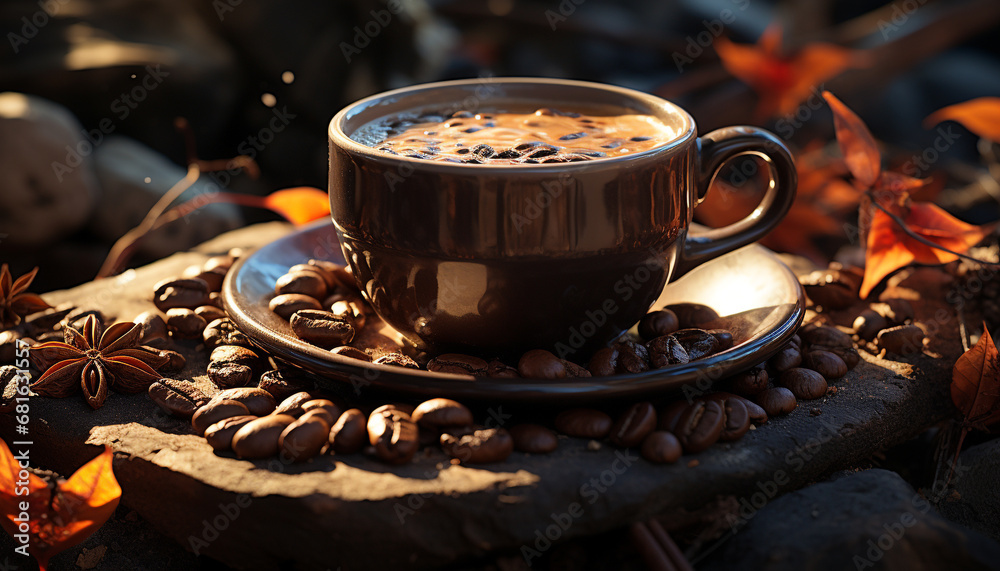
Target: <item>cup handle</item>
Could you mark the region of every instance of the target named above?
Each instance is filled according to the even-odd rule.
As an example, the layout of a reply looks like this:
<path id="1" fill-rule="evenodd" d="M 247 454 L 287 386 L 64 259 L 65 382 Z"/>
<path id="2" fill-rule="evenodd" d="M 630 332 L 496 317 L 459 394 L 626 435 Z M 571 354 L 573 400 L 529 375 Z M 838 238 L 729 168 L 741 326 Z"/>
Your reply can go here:
<path id="1" fill-rule="evenodd" d="M 698 139 L 697 205 L 704 200 L 710 185 L 725 162 L 740 155 L 753 154 L 765 159 L 770 175 L 770 185 L 764 197 L 755 210 L 744 219 L 727 226 L 687 236 L 671 278 L 676 279 L 704 262 L 751 243 L 763 237 L 778 224 L 788 211 L 794 199 L 797 181 L 797 174 L 791 153 L 780 139 L 768 131 L 750 126 L 730 126 L 713 131 Z"/>

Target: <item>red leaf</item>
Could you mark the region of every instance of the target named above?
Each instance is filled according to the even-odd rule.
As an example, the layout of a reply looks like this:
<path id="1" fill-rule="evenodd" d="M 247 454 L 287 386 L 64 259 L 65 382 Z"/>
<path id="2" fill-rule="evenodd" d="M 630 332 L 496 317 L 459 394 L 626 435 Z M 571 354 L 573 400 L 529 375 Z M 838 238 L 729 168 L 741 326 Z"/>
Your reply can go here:
<path id="1" fill-rule="evenodd" d="M 262 205 L 279 214 L 295 225 L 301 225 L 328 216 L 330 212 L 328 195 L 321 190 L 311 187 L 297 187 L 277 191 L 264 198 Z"/>
<path id="2" fill-rule="evenodd" d="M 874 139 L 864 122 L 852 111 L 831 93 L 824 90 L 823 95 L 833 111 L 836 136 L 846 163 L 851 173 L 860 186 L 867 191 L 879 180 L 881 172 L 881 156 Z"/>
<path id="3" fill-rule="evenodd" d="M 823 43 L 809 43 L 789 57 L 781 53 L 781 28 L 772 24 L 762 35 L 756 45 L 735 44 L 724 38 L 718 38 L 715 43 L 716 50 L 724 67 L 733 75 L 752 87 L 759 97 L 756 115 L 759 121 L 775 115 L 789 115 L 796 111 L 797 106 L 809 97 L 814 87 L 850 67 L 861 65 L 860 53 L 834 45 Z"/>
<path id="4" fill-rule="evenodd" d="M 958 122 L 977 135 L 983 138 L 1000 143 L 1000 97 L 983 97 L 943 108 L 925 118 L 924 124 L 927 128 L 946 120 L 950 120 Z"/>
<path id="5" fill-rule="evenodd" d="M 930 264 L 943 264 L 959 259 L 956 255 L 922 243 L 909 235 L 888 215 L 880 210 L 875 210 L 868 233 L 865 274 L 860 293 L 860 298 L 865 298 L 878 283 L 897 270 L 913 263 Z M 905 207 L 901 217 L 908 228 L 916 234 L 937 245 L 963 254 L 993 231 L 993 225 L 977 226 L 965 223 L 955 218 L 939 207 L 930 203 L 911 203 Z"/>
<path id="6" fill-rule="evenodd" d="M 955 405 L 962 413 L 969 424 L 984 431 L 990 426 L 1000 422 L 1000 356 L 989 332 L 984 325 L 984 331 L 977 344 L 960 357 L 954 366 L 951 387 L 951 396 Z"/>
<path id="7" fill-rule="evenodd" d="M 44 571 L 50 557 L 83 541 L 100 528 L 113 513 L 119 502 L 121 490 L 112 472 L 112 450 L 106 447 L 104 452 L 81 468 L 67 480 L 58 482 L 52 489 L 40 477 L 30 474 L 23 492 L 17 476 L 20 469 L 17 461 L 5 443 L 0 439 L 0 504 L 6 516 L 1 522 L 10 535 L 25 533 L 17 520 L 22 512 L 21 501 L 28 504 L 26 528 L 29 536 L 28 549 Z"/>

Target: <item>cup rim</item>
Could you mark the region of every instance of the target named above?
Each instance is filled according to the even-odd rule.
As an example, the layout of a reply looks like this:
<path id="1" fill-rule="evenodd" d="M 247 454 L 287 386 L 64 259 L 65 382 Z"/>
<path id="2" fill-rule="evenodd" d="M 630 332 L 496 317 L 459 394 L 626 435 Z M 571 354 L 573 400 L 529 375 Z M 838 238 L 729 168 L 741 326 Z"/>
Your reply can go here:
<path id="1" fill-rule="evenodd" d="M 460 171 L 465 174 L 492 172 L 497 173 L 564 171 L 568 169 L 582 169 L 663 156 L 675 152 L 695 137 L 696 125 L 690 114 L 679 105 L 651 94 L 623 87 L 595 82 L 553 78 L 523 77 L 490 77 L 490 83 L 510 83 L 571 86 L 616 93 L 644 103 L 652 109 L 665 109 L 682 119 L 681 132 L 673 139 L 663 145 L 636 153 L 572 163 L 500 165 L 455 163 L 429 160 L 386 154 L 352 139 L 343 129 L 348 117 L 359 108 L 366 107 L 384 99 L 403 96 L 414 92 L 437 89 L 482 84 L 483 77 L 418 84 L 377 93 L 345 106 L 331 120 L 328 129 L 328 139 L 338 147 L 352 153 L 376 160 L 407 163 L 416 168 Z"/>

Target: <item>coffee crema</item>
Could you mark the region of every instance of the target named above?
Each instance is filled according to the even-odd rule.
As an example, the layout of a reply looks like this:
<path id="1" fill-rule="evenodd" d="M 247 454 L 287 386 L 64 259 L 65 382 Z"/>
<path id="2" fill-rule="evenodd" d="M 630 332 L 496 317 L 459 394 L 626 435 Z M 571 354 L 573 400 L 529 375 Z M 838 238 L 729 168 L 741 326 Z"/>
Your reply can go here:
<path id="1" fill-rule="evenodd" d="M 572 112 L 545 108 L 527 113 L 501 112 L 472 113 L 467 111 L 459 111 L 446 118 L 439 114 L 427 113 L 420 115 L 391 117 L 363 126 L 353 138 L 358 141 L 388 154 L 435 161 L 471 164 L 510 165 L 574 162 L 630 155 L 659 147 L 675 139 L 679 133 L 654 116 L 628 113 L 603 115 Z"/>

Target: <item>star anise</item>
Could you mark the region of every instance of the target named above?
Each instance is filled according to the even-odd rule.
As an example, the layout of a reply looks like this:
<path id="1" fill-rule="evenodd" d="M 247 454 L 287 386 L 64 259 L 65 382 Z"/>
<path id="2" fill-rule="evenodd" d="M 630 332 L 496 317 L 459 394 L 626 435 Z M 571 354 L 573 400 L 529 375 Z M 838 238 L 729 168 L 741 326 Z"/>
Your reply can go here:
<path id="1" fill-rule="evenodd" d="M 32 362 L 45 373 L 30 387 L 37 393 L 46 396 L 62 398 L 81 390 L 92 409 L 100 408 L 106 399 L 109 388 L 121 393 L 135 393 L 147 390 L 149 385 L 162 377 L 155 371 L 170 360 L 154 349 L 138 345 L 142 333 L 141 326 L 130 322 L 118 322 L 105 329 L 93 314 L 85 321 L 81 331 L 67 326 L 64 331 L 64 342 L 46 342 L 31 348 L 30 355 Z"/>
<path id="2" fill-rule="evenodd" d="M 38 271 L 38 267 L 14 281 L 6 263 L 0 267 L 0 330 L 11 328 L 19 324 L 24 316 L 52 307 L 38 295 L 26 292 Z"/>

